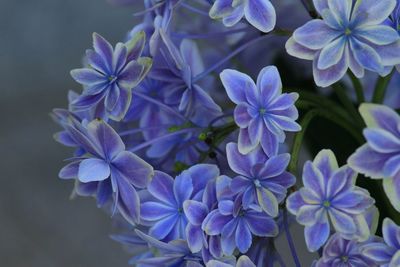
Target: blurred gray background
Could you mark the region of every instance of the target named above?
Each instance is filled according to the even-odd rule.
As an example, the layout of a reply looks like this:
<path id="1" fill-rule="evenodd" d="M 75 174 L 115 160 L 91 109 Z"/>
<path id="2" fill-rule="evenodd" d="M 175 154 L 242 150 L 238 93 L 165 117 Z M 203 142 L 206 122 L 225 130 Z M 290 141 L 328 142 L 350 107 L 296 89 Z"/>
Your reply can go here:
<path id="1" fill-rule="evenodd" d="M 126 266 L 129 255 L 124 252 L 119 245 L 107 237 L 111 230 L 110 220 L 106 214 L 96 208 L 94 200 L 80 198 L 69 201 L 69 196 L 73 186 L 72 182 L 59 180 L 57 175 L 59 170 L 63 165 L 63 160 L 71 155 L 71 151 L 53 141 L 52 134 L 59 130 L 47 114 L 55 107 L 67 107 L 67 91 L 71 89 L 80 90 L 79 86 L 69 76 L 69 69 L 80 67 L 81 58 L 85 50 L 91 47 L 91 33 L 95 31 L 103 35 L 113 43 L 123 38 L 126 32 L 135 23 L 131 9 L 113 7 L 104 0 L 0 0 L 0 112 L 1 116 L 0 133 L 0 180 L 0 266 L 15 267 L 57 267 Z"/>

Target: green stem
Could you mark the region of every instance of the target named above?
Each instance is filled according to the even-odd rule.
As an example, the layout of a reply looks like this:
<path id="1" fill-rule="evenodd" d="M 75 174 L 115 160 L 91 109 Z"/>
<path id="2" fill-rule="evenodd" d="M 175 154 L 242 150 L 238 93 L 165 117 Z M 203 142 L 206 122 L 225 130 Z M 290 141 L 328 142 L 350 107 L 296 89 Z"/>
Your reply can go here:
<path id="1" fill-rule="evenodd" d="M 373 103 L 377 103 L 379 104 L 383 102 L 386 92 L 387 87 L 391 79 L 394 72 L 394 70 L 392 70 L 392 72 L 388 75 L 384 77 L 379 77 L 376 84 L 372 100 Z"/>
<path id="2" fill-rule="evenodd" d="M 350 71 L 348 71 L 348 74 L 351 80 L 356 93 L 357 99 L 357 100 L 359 104 L 365 102 L 365 99 L 363 87 L 359 79 Z"/>
<path id="3" fill-rule="evenodd" d="M 228 136 L 233 132 L 238 129 L 237 125 L 233 122 L 232 122 L 220 127 L 213 127 L 211 126 L 204 131 L 202 132 L 205 136 L 208 132 L 212 132 L 211 137 L 212 138 L 210 143 L 207 143 L 209 147 L 209 151 L 205 152 L 201 152 L 201 156 L 199 162 L 203 162 L 207 157 L 209 153 L 213 148 L 218 147 L 219 144 Z"/>
<path id="4" fill-rule="evenodd" d="M 305 114 L 305 116 L 301 119 L 300 124 L 302 128 L 300 132 L 296 133 L 293 142 L 291 153 L 291 159 L 288 168 L 289 172 L 296 175 L 297 174 L 297 170 L 298 160 L 305 133 L 312 119 L 318 115 L 318 111 L 317 109 L 313 109 Z"/>
<path id="5" fill-rule="evenodd" d="M 347 120 L 352 121 L 352 119 L 349 115 L 347 111 L 341 107 L 335 102 L 327 98 L 328 97 L 321 96 L 311 92 L 298 90 L 289 88 L 285 88 L 287 91 L 294 92 L 298 93 L 300 95 L 300 99 L 296 102 L 296 106 L 299 101 L 306 100 L 309 105 L 313 105 L 315 107 L 319 107 L 330 110 L 334 110 L 337 114 L 339 114 L 344 118 L 349 119 Z"/>
<path id="6" fill-rule="evenodd" d="M 304 139 L 305 133 L 310 123 L 315 117 L 319 116 L 324 118 L 340 126 L 351 134 L 360 145 L 366 142 L 360 132 L 354 126 L 352 123 L 346 120 L 337 114 L 320 108 L 316 108 L 307 112 L 300 122 L 302 130 L 296 134 L 294 138 L 293 143 L 291 154 L 291 160 L 288 168 L 291 173 L 296 174 L 297 172 L 298 159 L 302 144 Z"/>
<path id="7" fill-rule="evenodd" d="M 345 90 L 343 86 L 337 83 L 332 85 L 333 88 L 339 99 L 343 105 L 347 110 L 355 121 L 355 122 L 359 127 L 364 128 L 365 125 L 360 115 L 354 105 L 348 97 Z"/>

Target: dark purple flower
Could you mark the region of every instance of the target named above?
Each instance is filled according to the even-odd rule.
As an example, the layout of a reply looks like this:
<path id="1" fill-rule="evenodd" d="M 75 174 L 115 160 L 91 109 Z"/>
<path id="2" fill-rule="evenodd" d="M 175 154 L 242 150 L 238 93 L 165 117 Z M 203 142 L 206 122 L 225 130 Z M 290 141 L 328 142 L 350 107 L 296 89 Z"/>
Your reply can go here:
<path id="1" fill-rule="evenodd" d="M 227 152 L 227 157 L 230 168 L 239 175 L 232 180 L 231 188 L 233 192 L 238 194 L 238 197 L 242 197 L 243 205 L 244 209 L 252 208 L 257 210 L 266 212 L 269 216 L 276 217 L 278 214 L 278 205 L 286 198 L 287 189 L 295 184 L 296 179 L 293 175 L 286 171 L 290 158 L 290 154 L 282 154 L 268 158 L 259 147 L 246 155 L 240 154 L 237 144 L 233 143 L 229 143 L 226 148 Z"/>
<path id="2" fill-rule="evenodd" d="M 287 200 L 287 208 L 292 214 L 296 215 L 296 220 L 305 227 L 304 233 L 307 246 L 310 251 L 316 251 L 325 243 L 329 236 L 331 228 L 330 221 L 337 232 L 359 240 L 359 233 L 369 232 L 368 225 L 365 221 L 364 213 L 373 205 L 374 201 L 369 195 L 368 191 L 354 185 L 357 174 L 350 167 L 346 166 L 339 168 L 335 156 L 331 150 L 323 150 L 318 153 L 313 162 L 307 161 L 304 166 L 303 173 L 303 181 L 304 187 L 290 195 Z M 365 230 L 360 231 L 357 227 L 365 227 Z M 359 223 L 360 220 L 365 223 Z"/>
<path id="3" fill-rule="evenodd" d="M 139 32 L 127 44 L 118 43 L 114 49 L 104 38 L 94 32 L 93 37 L 93 44 L 94 50 L 88 50 L 86 54 L 88 65 L 86 68 L 72 70 L 71 75 L 76 81 L 84 86 L 83 94 L 72 103 L 73 108 L 84 110 L 94 108 L 98 105 L 104 106 L 109 117 L 114 120 L 121 120 L 124 116 L 128 109 L 132 98 L 131 91 L 145 76 L 151 67 L 152 61 L 150 58 L 140 57 L 144 46 L 145 37 L 144 32 Z"/>
<path id="4" fill-rule="evenodd" d="M 109 198 L 113 192 L 115 195 L 115 203 L 122 215 L 131 223 L 138 223 L 140 218 L 140 200 L 136 188 L 142 189 L 146 187 L 150 181 L 153 175 L 153 168 L 147 163 L 133 153 L 125 150 L 125 146 L 120 137 L 111 126 L 101 120 L 95 120 L 91 122 L 85 127 L 76 121 L 71 119 L 69 125 L 65 125 L 66 130 L 71 138 L 77 144 L 84 150 L 84 154 L 72 159 L 72 162 L 67 165 L 60 171 L 59 176 L 64 179 L 71 179 L 78 178 L 79 182 L 97 188 L 97 194 L 98 202 L 103 203 Z"/>
<path id="5" fill-rule="evenodd" d="M 348 160 L 349 165 L 357 171 L 365 175 L 374 179 L 383 179 L 383 184 L 385 192 L 393 206 L 396 210 L 400 211 L 400 117 L 395 111 L 388 107 L 381 105 L 363 103 L 359 109 L 361 114 L 367 126 L 363 133 L 367 140 L 367 143 L 360 147 Z"/>
<path id="6" fill-rule="evenodd" d="M 167 174 L 156 170 L 153 180 L 148 186 L 147 191 L 154 197 L 154 201 L 148 201 L 141 204 L 141 216 L 143 220 L 152 223 L 148 234 L 160 240 L 169 241 L 177 239 L 187 239 L 186 228 L 188 220 L 184 212 L 183 203 L 187 200 L 201 200 L 205 188 L 208 181 L 216 178 L 219 174 L 219 170 L 215 165 L 203 164 L 198 164 L 184 171 L 174 179 Z"/>
<path id="7" fill-rule="evenodd" d="M 282 94 L 282 83 L 277 68 L 273 66 L 263 68 L 257 78 L 257 86 L 250 77 L 243 73 L 234 70 L 226 69 L 219 75 L 230 99 L 237 105 L 234 112 L 235 122 L 240 128 L 238 144 L 239 150 L 242 154 L 246 154 L 257 147 L 260 143 L 267 156 L 277 155 L 279 143 L 283 143 L 285 139 L 285 131 L 296 132 L 302 128 L 294 121 L 298 118 L 298 112 L 294 104 L 298 97 L 298 93 Z"/>

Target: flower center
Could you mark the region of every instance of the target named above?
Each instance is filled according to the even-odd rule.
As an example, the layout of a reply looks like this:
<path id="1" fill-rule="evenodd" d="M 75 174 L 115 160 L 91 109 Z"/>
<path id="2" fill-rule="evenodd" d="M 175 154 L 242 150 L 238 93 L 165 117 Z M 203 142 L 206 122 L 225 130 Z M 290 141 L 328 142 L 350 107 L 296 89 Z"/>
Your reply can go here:
<path id="1" fill-rule="evenodd" d="M 347 263 L 349 259 L 349 257 L 347 256 L 342 256 L 341 259 L 343 263 Z"/>
<path id="2" fill-rule="evenodd" d="M 246 211 L 242 209 L 239 211 L 238 217 L 243 217 L 245 215 Z"/>
<path id="3" fill-rule="evenodd" d="M 259 114 L 262 115 L 264 115 L 266 113 L 266 109 L 264 108 L 260 108 L 259 110 Z"/>
<path id="4" fill-rule="evenodd" d="M 261 187 L 261 184 L 259 180 L 257 179 L 254 180 L 254 185 L 257 187 Z"/>
<path id="5" fill-rule="evenodd" d="M 330 201 L 326 200 L 323 202 L 323 206 L 326 208 L 329 208 L 331 205 Z"/>
<path id="6" fill-rule="evenodd" d="M 179 208 L 178 209 L 178 213 L 181 214 L 183 213 L 183 208 L 181 207 Z"/>
<path id="7" fill-rule="evenodd" d="M 110 75 L 109 74 L 108 79 L 110 83 L 114 82 L 117 78 L 115 75 Z"/>
<path id="8" fill-rule="evenodd" d="M 345 35 L 348 36 L 353 32 L 348 28 L 346 28 L 345 31 Z"/>

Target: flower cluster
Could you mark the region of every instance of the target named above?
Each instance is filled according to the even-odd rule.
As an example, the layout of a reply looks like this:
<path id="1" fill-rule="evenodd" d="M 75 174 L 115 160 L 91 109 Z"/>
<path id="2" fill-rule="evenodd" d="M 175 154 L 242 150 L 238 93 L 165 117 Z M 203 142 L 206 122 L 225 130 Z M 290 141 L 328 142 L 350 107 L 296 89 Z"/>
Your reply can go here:
<path id="1" fill-rule="evenodd" d="M 74 195 L 95 197 L 98 206 L 108 212 L 117 223 L 113 239 L 131 247 L 135 254 L 129 263 L 139 266 L 245 267 L 282 266 L 357 266 L 400 266 L 400 131 L 399 101 L 397 97 L 400 60 L 400 0 L 316 0 L 310 1 L 226 0 L 112 0 L 114 4 L 136 7 L 142 21 L 129 30 L 124 40 L 113 46 L 99 34 L 93 34 L 93 50 L 86 50 L 83 68 L 71 70 L 71 76 L 84 89 L 79 93 L 70 90 L 68 109 L 54 109 L 52 116 L 63 130 L 53 136 L 60 143 L 75 150 L 59 173 L 59 178 L 75 180 Z M 312 76 L 306 70 L 309 66 L 287 55 L 312 61 Z M 304 234 L 291 235 L 291 227 L 296 224 L 304 229 Z M 299 255 L 296 249 L 301 245 L 308 249 L 310 255 Z M 371 84 L 374 78 L 376 82 L 369 95 L 363 87 Z M 297 14 L 289 23 L 286 15 L 294 10 Z M 320 89 L 319 87 L 332 87 L 333 91 Z M 284 238 L 286 247 L 282 248 L 280 240 Z M 297 12 L 303 7 L 307 12 Z M 343 78 L 347 72 L 350 79 Z M 339 167 L 339 162 L 348 164 Z"/>

